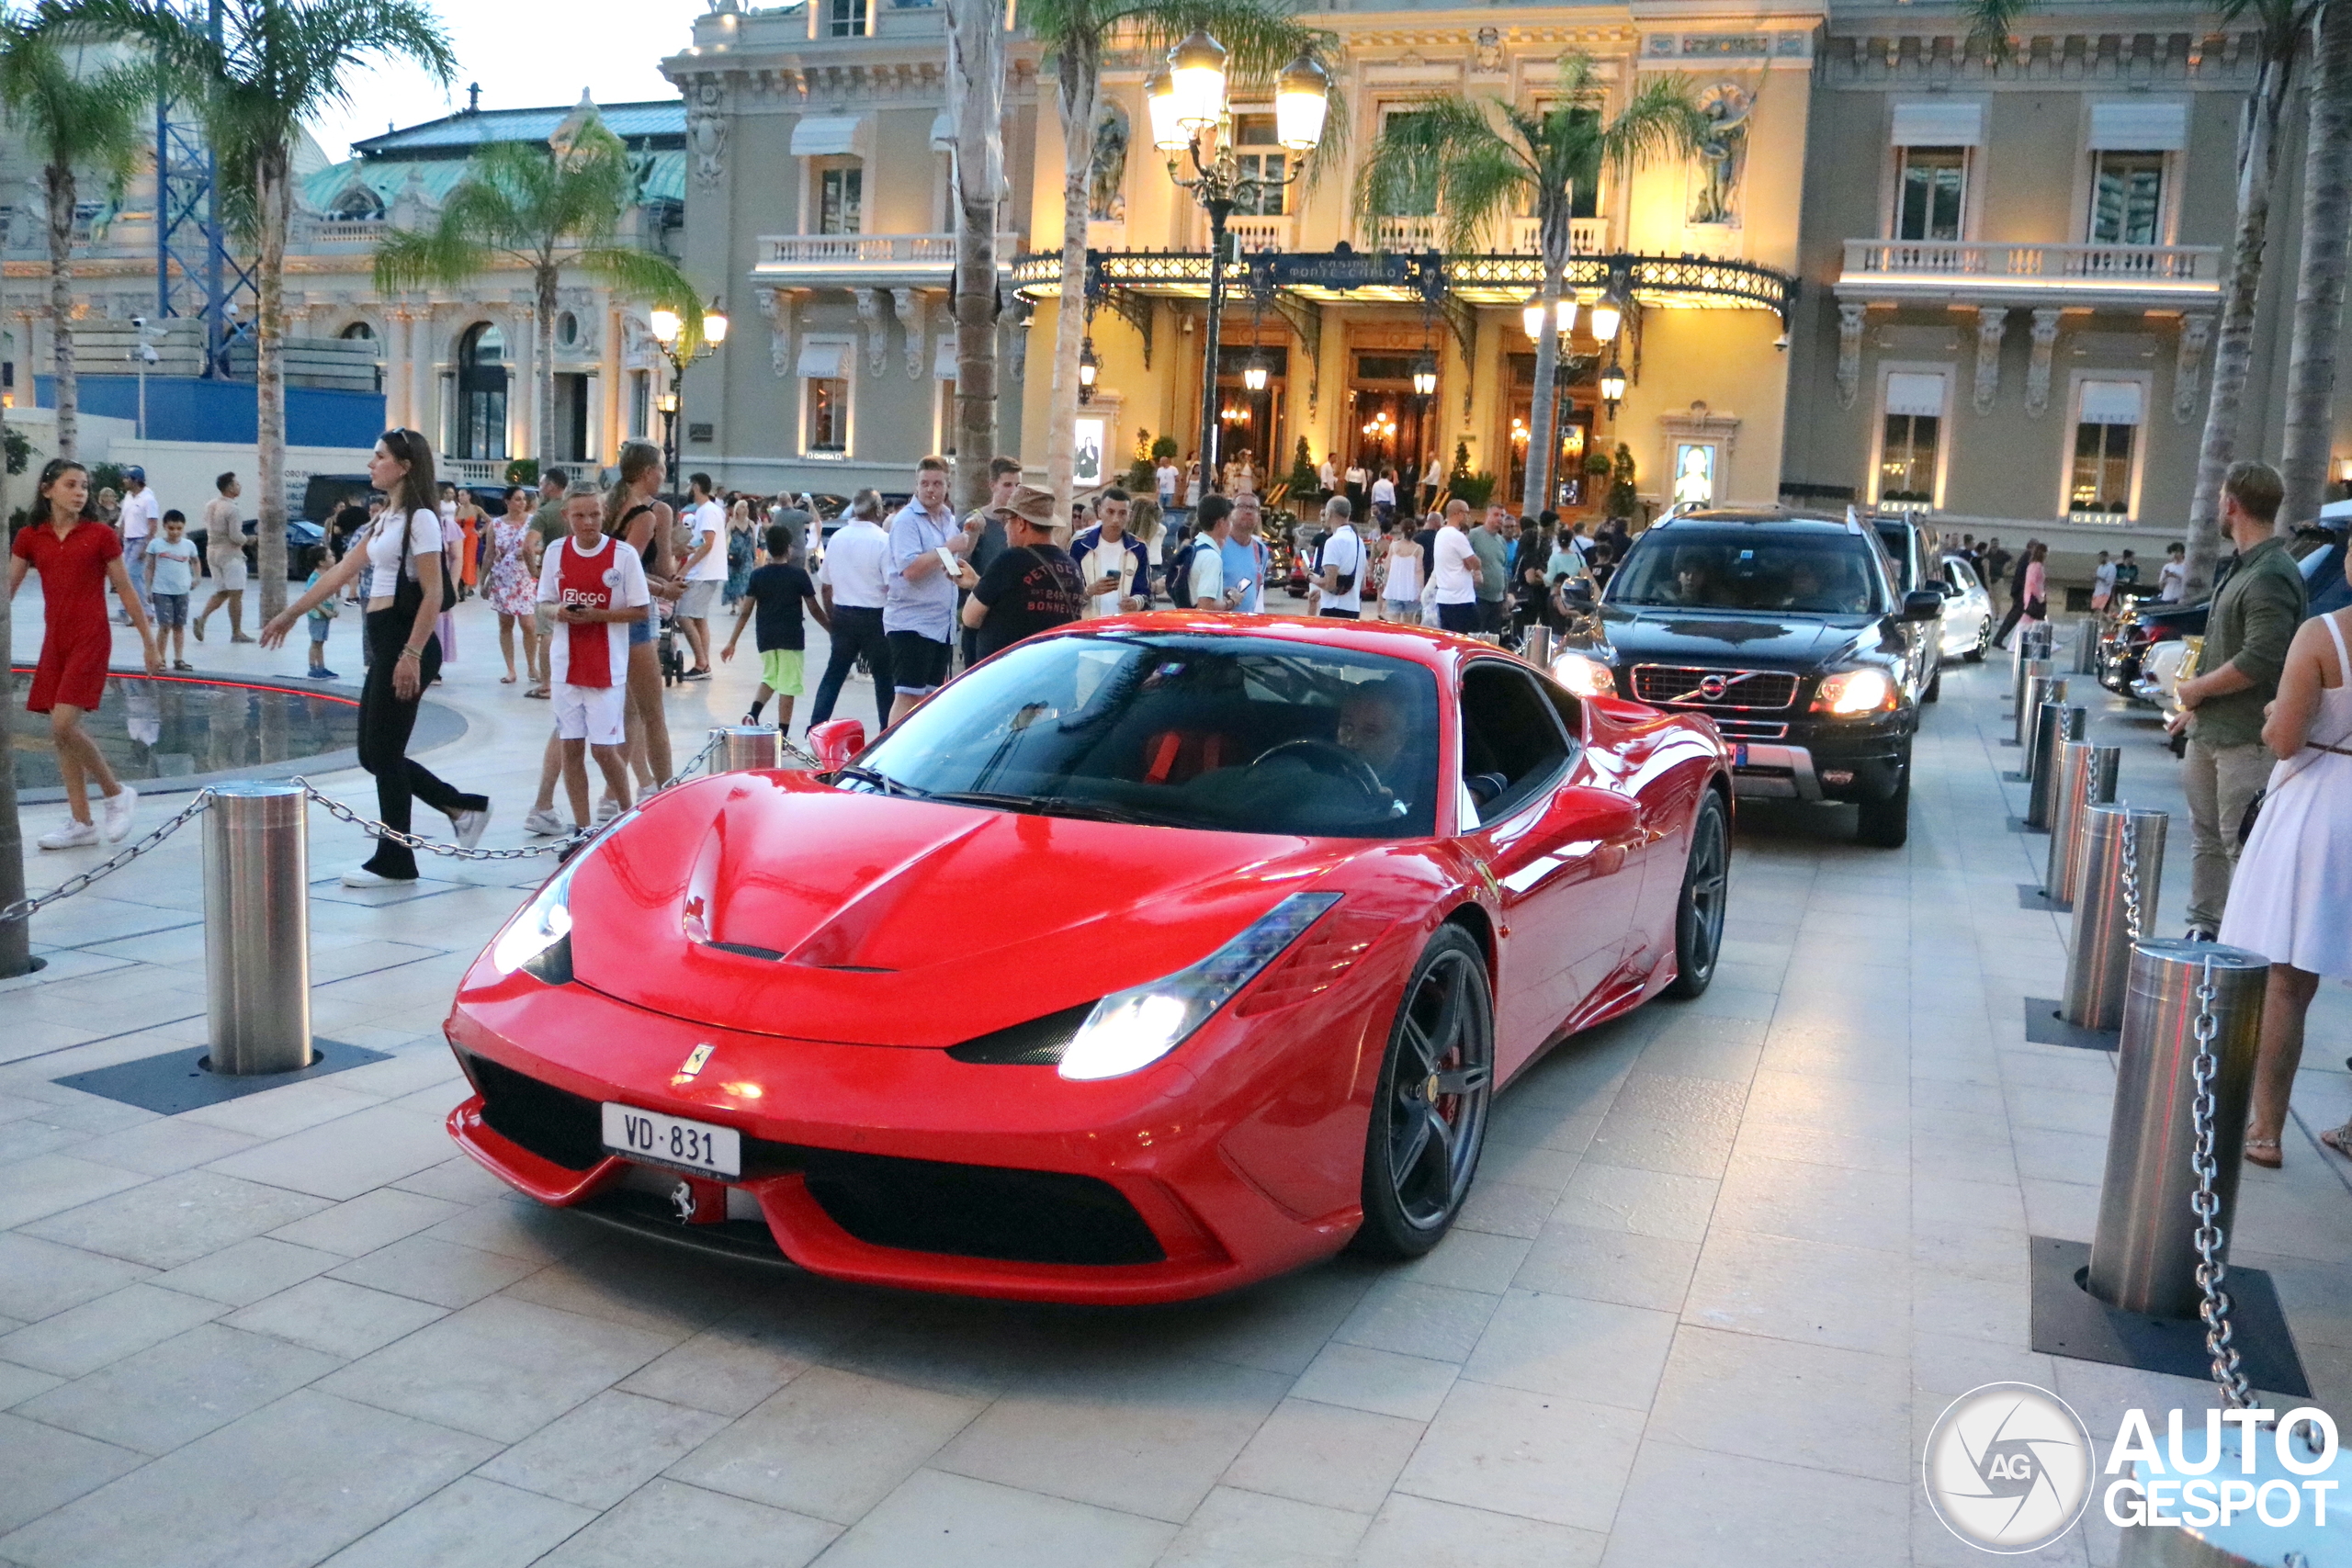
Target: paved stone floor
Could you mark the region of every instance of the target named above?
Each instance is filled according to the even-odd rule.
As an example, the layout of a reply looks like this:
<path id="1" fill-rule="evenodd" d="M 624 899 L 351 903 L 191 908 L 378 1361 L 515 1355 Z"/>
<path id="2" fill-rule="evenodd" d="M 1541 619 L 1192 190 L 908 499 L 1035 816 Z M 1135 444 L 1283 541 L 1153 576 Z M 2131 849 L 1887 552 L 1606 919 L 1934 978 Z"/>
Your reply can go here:
<path id="1" fill-rule="evenodd" d="M 363 850 L 356 834 L 312 815 L 317 1030 L 390 1055 L 382 1064 L 166 1119 L 55 1086 L 57 1077 L 204 1041 L 198 852 L 194 832 L 37 923 L 47 970 L 0 990 L 0 1561 L 27 1568 L 590 1565 L 1162 1564 L 1925 1565 L 1976 1561 L 1922 1506 L 1917 1445 L 1951 1395 L 1999 1377 L 2055 1387 L 2103 1434 L 2124 1404 L 2201 1406 L 2206 1387 L 2034 1355 L 2027 1346 L 2028 1233 L 2089 1238 L 2114 1075 L 2106 1056 L 2024 1043 L 2021 997 L 2058 994 L 2064 922 L 2018 907 L 2044 842 L 2007 830 L 2006 669 L 1952 667 L 1921 738 L 1913 839 L 1905 852 L 1858 850 L 1841 816 L 1743 811 L 1724 972 L 1701 1002 L 1659 1005 L 1566 1044 L 1499 1100 L 1474 1204 L 1446 1243 L 1410 1268 L 1338 1260 L 1229 1298 L 1165 1310 L 1091 1313 L 888 1294 L 686 1258 L 520 1201 L 454 1152 L 439 1125 L 460 1087 L 435 1026 L 461 966 L 535 876 L 437 866 L 413 891 L 347 894 L 330 877 Z M 2234 1258 L 2274 1270 L 2321 1404 L 2352 1412 L 2352 1190 L 2310 1134 L 2352 1111 L 2352 992 L 2323 990 L 2284 1172 L 2246 1172 Z M 446 695 L 475 727 L 432 764 L 499 803 L 489 843 L 517 843 L 547 711 L 497 682 L 481 606 L 468 605 Z M 2141 720 L 2100 699 L 2101 726 L 2125 740 L 2127 797 L 2179 810 L 2173 764 Z M 670 700 L 678 733 L 737 714 L 754 675 L 740 665 Z M 198 656 L 208 671 L 295 673 L 302 655 L 210 645 Z M 2045 1561 L 2108 1563 L 2117 1538 L 2094 1514 Z M 2186 818 L 2177 818 L 2158 927 L 2177 931 L 2186 882 Z M 33 856 L 36 887 L 96 854 Z M 19 602 L 18 656 L 36 645 L 38 596 Z M 364 805 L 364 778 L 321 781 Z M 346 618 L 334 657 L 357 670 Z"/>

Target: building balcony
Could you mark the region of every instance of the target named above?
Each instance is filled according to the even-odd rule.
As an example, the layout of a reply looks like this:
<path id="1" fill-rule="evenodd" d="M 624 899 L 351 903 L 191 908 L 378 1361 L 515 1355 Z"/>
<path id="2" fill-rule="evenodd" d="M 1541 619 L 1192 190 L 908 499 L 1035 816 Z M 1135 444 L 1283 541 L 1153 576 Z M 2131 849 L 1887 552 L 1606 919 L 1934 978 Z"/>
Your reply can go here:
<path id="1" fill-rule="evenodd" d="M 1856 302 L 2039 306 L 2100 306 L 2139 309 L 2212 307 L 2221 300 L 2222 257 L 2221 247 L 1873 240 L 1848 240 L 1836 291 L 1839 299 Z"/>
<path id="2" fill-rule="evenodd" d="M 345 245 L 374 247 L 391 233 L 390 224 L 382 219 L 366 220 L 326 218 L 297 218 L 289 239 L 294 248 L 313 249 Z"/>
<path id="3" fill-rule="evenodd" d="M 752 276 L 755 283 L 800 287 L 854 286 L 945 287 L 952 278 L 958 236 L 949 233 L 926 233 L 762 236 Z M 1001 233 L 996 239 L 999 270 L 1007 271 L 1021 245 L 1018 234 Z"/>
<path id="4" fill-rule="evenodd" d="M 1446 249 L 1442 220 L 1433 216 L 1374 218 L 1366 239 L 1371 248 L 1387 252 L 1417 253 Z M 1608 220 L 1600 218 L 1571 219 L 1571 254 L 1582 255 L 1607 254 L 1611 248 Z M 1502 235 L 1505 244 L 1497 254 L 1529 255 L 1540 254 L 1540 220 L 1532 216 L 1508 219 Z"/>
<path id="5" fill-rule="evenodd" d="M 1227 220 L 1227 228 L 1239 253 L 1246 254 L 1265 252 L 1286 252 L 1294 249 L 1295 221 L 1290 216 L 1235 215 Z"/>

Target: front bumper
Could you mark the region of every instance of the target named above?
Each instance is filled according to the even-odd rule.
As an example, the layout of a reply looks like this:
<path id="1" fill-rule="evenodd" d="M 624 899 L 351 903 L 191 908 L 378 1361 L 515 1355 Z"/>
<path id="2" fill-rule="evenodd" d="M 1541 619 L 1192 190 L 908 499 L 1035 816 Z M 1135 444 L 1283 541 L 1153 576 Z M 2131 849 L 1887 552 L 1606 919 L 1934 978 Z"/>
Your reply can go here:
<path id="1" fill-rule="evenodd" d="M 578 985 L 548 987 L 520 976 L 458 999 L 446 1032 L 477 1091 L 448 1116 L 448 1131 L 468 1155 L 531 1198 L 707 1249 L 783 1262 L 848 1281 L 965 1294 L 1109 1304 L 1176 1300 L 1217 1293 L 1335 1252 L 1353 1231 L 1365 1115 L 1342 1086 L 1319 1126 L 1287 1125 L 1279 1142 L 1253 1137 L 1250 1107 L 1266 1102 L 1264 1082 L 1204 1083 L 1174 1058 L 1125 1078 L 1070 1085 L 1047 1067 L 967 1065 L 931 1050 L 832 1044 L 728 1032 L 644 1010 Z M 727 1184 L 622 1157 L 602 1147 L 596 1115 L 606 1100 L 735 1128 L 743 1135 L 743 1175 Z M 691 1080 L 674 1075 L 689 1052 L 714 1045 L 708 1066 Z M 1269 1150 L 1295 1154 L 1297 1167 L 1269 1170 Z M 688 1200 L 673 1210 L 666 1191 L 684 1179 Z"/>
<path id="2" fill-rule="evenodd" d="M 1908 748 L 1894 736 L 1811 739 L 1807 744 L 1733 741 L 1733 789 L 1737 799 L 1795 799 L 1802 802 L 1882 801 L 1892 797 L 1901 783 Z"/>

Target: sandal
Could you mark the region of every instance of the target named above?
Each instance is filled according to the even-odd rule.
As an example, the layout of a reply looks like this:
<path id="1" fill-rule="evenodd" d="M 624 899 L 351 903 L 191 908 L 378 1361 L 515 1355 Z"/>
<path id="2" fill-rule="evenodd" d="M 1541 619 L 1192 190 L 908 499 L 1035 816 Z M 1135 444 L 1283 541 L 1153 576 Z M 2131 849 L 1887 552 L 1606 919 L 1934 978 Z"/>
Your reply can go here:
<path id="1" fill-rule="evenodd" d="M 2352 1121 L 2348 1121 L 2345 1125 L 2324 1131 L 2319 1134 L 2319 1141 L 2324 1145 L 2336 1153 L 2348 1158 L 2352 1158 Z"/>
<path id="2" fill-rule="evenodd" d="M 2244 1140 L 2243 1150 L 2245 1159 L 2247 1163 L 2267 1169 L 2279 1169 L 2283 1163 L 2279 1138 L 2261 1139 L 2249 1137 Z M 2257 1151 L 2267 1151 L 2267 1158 L 2264 1153 Z"/>
<path id="3" fill-rule="evenodd" d="M 516 682 L 517 677 L 511 673 L 499 679 L 501 683 L 505 683 L 509 684 Z"/>
<path id="4" fill-rule="evenodd" d="M 526 698 L 549 699 L 550 695 L 549 690 L 543 686 L 535 686 L 526 691 L 524 694 Z"/>

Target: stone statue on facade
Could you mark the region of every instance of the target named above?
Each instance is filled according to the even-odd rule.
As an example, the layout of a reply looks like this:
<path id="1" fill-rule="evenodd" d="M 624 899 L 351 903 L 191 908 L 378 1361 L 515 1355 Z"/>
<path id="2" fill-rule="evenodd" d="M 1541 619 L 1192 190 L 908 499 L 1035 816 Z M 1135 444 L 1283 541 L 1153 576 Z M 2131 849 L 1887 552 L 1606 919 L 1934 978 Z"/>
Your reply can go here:
<path id="1" fill-rule="evenodd" d="M 1723 82 L 1705 88 L 1698 96 L 1697 107 L 1710 126 L 1709 135 L 1698 151 L 1702 179 L 1694 194 L 1688 222 L 1693 225 L 1736 225 L 1736 203 L 1747 124 L 1753 108 L 1753 97 L 1736 83 Z"/>

